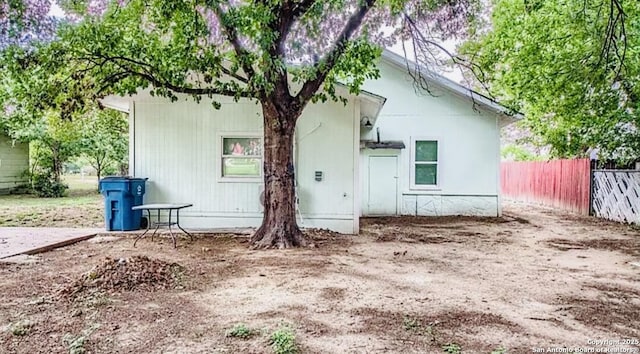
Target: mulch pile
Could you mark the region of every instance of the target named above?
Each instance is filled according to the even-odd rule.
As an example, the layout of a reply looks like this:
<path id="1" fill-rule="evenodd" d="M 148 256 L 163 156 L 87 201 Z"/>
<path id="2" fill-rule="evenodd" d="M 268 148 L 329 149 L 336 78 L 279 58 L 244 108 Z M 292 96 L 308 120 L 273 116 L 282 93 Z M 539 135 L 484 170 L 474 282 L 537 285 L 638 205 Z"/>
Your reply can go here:
<path id="1" fill-rule="evenodd" d="M 169 263 L 155 259 L 151 259 L 145 256 L 134 256 L 129 258 L 112 259 L 108 258 L 61 291 L 62 295 L 74 297 L 82 293 L 134 291 L 132 290 L 151 291 L 178 287 L 184 272 L 184 267 L 176 263 Z"/>
<path id="2" fill-rule="evenodd" d="M 321 246 L 327 244 L 335 245 L 339 243 L 343 244 L 351 242 L 350 238 L 342 234 L 332 231 L 328 229 L 316 228 L 306 228 L 302 230 L 304 234 L 307 238 L 312 243 L 312 247 L 316 247 Z"/>
<path id="3" fill-rule="evenodd" d="M 309 237 L 315 240 L 322 240 L 340 238 L 345 236 L 339 233 L 332 231 L 328 229 L 316 228 L 305 228 L 303 231 L 304 234 Z"/>

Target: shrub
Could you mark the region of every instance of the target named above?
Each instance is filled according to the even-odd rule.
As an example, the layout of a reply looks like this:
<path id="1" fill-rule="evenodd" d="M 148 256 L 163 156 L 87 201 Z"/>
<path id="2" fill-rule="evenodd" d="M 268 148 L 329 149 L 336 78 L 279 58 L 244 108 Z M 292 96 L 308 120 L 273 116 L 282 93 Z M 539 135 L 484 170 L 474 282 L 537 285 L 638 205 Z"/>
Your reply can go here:
<path id="1" fill-rule="evenodd" d="M 237 324 L 225 334 L 228 337 L 242 338 L 245 339 L 250 337 L 253 333 L 252 329 L 251 329 L 244 324 Z"/>
<path id="2" fill-rule="evenodd" d="M 462 349 L 459 344 L 453 343 L 444 344 L 442 348 L 444 352 L 450 354 L 460 354 L 462 350 Z"/>
<path id="3" fill-rule="evenodd" d="M 46 174 L 34 174 L 32 177 L 32 187 L 35 194 L 40 197 L 51 198 L 56 198 L 64 196 L 66 190 L 68 186 L 50 175 Z"/>
<path id="4" fill-rule="evenodd" d="M 275 354 L 293 354 L 298 353 L 298 349 L 295 340 L 295 335 L 292 329 L 288 327 L 282 327 L 271 334 L 270 338 L 271 346 Z"/>

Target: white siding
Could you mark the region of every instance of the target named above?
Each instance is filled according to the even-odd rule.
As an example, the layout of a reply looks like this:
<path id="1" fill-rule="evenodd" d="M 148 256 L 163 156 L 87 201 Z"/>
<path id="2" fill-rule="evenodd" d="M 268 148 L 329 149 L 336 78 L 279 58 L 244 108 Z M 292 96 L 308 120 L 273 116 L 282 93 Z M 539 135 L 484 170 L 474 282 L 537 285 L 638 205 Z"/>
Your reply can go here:
<path id="1" fill-rule="evenodd" d="M 24 172 L 29 169 L 29 151 L 28 144 L 15 142 L 3 134 L 0 134 L 0 192 L 7 192 L 16 187 L 26 182 L 26 180 L 23 176 Z"/>
<path id="2" fill-rule="evenodd" d="M 411 215 L 499 215 L 498 201 L 499 137 L 499 130 L 495 114 L 484 111 L 477 111 L 470 100 L 433 86 L 434 96 L 415 92 L 411 79 L 404 70 L 383 61 L 379 66 L 382 76 L 380 80 L 366 82 L 364 89 L 386 97 L 386 102 L 373 129 L 361 132 L 361 138 L 372 140 L 376 139 L 376 128 L 380 128 L 381 140 L 402 140 L 407 147 L 399 151 L 400 163 L 399 178 L 400 182 L 398 208 L 402 214 Z M 410 180 L 412 139 L 424 137 L 439 141 L 439 164 L 438 187 L 430 190 L 417 190 L 411 188 Z M 361 183 L 366 184 L 368 180 L 366 169 L 361 168 Z M 367 215 L 367 200 L 363 194 L 362 202 L 363 214 Z"/>
<path id="3" fill-rule="evenodd" d="M 354 118 L 355 110 L 355 103 L 353 99 L 345 106 L 340 103 L 313 104 L 307 107 L 297 126 L 297 150 L 296 157 L 298 190 L 300 201 L 300 209 L 304 215 L 326 219 L 353 220 L 354 200 L 354 174 L 355 170 L 353 153 L 355 144 L 359 144 L 354 137 L 354 123 L 359 122 Z M 320 182 L 315 181 L 315 171 L 321 171 L 324 179 Z"/>
<path id="4" fill-rule="evenodd" d="M 141 96 L 136 98 L 131 119 L 134 127 L 133 152 L 133 174 L 137 177 L 149 177 L 144 203 L 161 202 L 189 202 L 195 205 L 181 213 L 181 222 L 187 227 L 204 228 L 258 226 L 262 219 L 262 208 L 258 200 L 263 182 L 231 182 L 220 179 L 220 145 L 219 140 L 221 135 L 262 134 L 262 115 L 260 106 L 248 100 L 237 102 L 223 98 L 222 108 L 216 111 L 206 99 L 199 104 L 187 99 L 172 103 L 166 100 Z M 346 106 L 339 103 L 309 105 L 298 122 L 296 154 L 296 169 L 302 226 L 329 228 L 340 232 L 351 233 L 354 229 L 354 167 L 353 150 L 357 140 L 354 136 L 355 114 L 355 100 L 351 99 Z M 324 181 L 316 182 L 314 178 L 315 171 L 323 171 Z"/>

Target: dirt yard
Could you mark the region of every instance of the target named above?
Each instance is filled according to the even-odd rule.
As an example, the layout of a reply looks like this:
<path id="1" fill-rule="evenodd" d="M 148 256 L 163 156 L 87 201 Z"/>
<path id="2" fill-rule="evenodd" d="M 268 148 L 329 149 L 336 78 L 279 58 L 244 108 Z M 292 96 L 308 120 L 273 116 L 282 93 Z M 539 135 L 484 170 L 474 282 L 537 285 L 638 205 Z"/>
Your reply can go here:
<path id="1" fill-rule="evenodd" d="M 634 341 L 640 340 L 640 232 L 630 227 L 529 206 L 509 205 L 501 219 L 456 217 L 367 219 L 359 236 L 337 237 L 325 232 L 315 232 L 317 248 L 280 251 L 251 251 L 245 238 L 228 236 L 200 237 L 193 243 L 183 240 L 175 251 L 168 240 L 143 240 L 134 249 L 132 239 L 101 238 L 40 255 L 36 264 L 0 264 L 0 353 L 150 353 L 271 353 L 270 337 L 278 328 L 291 328 L 300 353 L 531 353 L 538 349 L 570 347 L 575 352 L 589 348 L 640 348 Z M 630 345 L 594 341 L 616 341 L 629 338 Z M 243 323 L 244 333 L 229 329 Z"/>

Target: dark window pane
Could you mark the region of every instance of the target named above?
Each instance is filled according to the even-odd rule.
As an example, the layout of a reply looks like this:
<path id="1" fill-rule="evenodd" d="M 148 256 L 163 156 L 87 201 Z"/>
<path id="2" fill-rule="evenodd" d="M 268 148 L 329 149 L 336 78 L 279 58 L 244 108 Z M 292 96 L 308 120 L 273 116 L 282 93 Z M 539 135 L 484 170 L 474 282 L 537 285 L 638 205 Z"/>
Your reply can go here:
<path id="1" fill-rule="evenodd" d="M 437 185 L 437 164 L 415 164 L 415 185 Z"/>
<path id="2" fill-rule="evenodd" d="M 436 162 L 438 157 L 438 150 L 437 141 L 416 141 L 416 148 L 415 155 L 416 161 L 421 162 Z"/>
<path id="3" fill-rule="evenodd" d="M 261 159 L 255 158 L 242 158 L 230 157 L 228 158 L 223 158 L 222 162 L 223 166 L 223 176 L 234 176 L 249 177 L 253 176 L 257 177 L 260 176 Z"/>
<path id="4" fill-rule="evenodd" d="M 223 138 L 223 155 L 245 155 L 262 156 L 262 146 L 260 138 Z"/>

